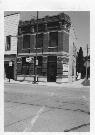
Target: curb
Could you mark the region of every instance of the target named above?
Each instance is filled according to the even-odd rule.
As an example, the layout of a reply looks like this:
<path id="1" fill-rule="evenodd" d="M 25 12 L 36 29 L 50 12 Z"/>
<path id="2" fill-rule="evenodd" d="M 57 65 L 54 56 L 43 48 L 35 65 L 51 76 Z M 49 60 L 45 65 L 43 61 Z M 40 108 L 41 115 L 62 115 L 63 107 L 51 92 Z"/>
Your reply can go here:
<path id="1" fill-rule="evenodd" d="M 64 87 L 71 88 L 69 87 L 74 88 L 87 88 L 91 86 L 84 86 L 81 84 L 75 84 L 71 83 L 65 84 L 66 83 L 58 84 L 55 83 L 55 84 L 50 83 L 52 84 L 48 83 L 39 83 L 33 84 L 33 82 L 28 82 L 26 81 L 22 82 L 18 81 L 10 82 L 12 81 L 8 82 L 4 81 L 4 84 L 22 84 L 34 86 L 36 85 L 37 86 L 45 86 L 58 87 Z"/>

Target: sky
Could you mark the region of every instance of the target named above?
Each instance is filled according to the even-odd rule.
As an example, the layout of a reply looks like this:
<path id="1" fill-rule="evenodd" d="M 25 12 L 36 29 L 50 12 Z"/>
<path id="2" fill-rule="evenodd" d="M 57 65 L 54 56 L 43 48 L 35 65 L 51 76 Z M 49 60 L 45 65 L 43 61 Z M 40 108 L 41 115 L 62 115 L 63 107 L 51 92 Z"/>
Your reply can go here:
<path id="1" fill-rule="evenodd" d="M 74 27 L 74 29 L 77 39 L 77 52 L 81 46 L 82 47 L 84 56 L 86 56 L 87 52 L 86 54 L 87 47 L 86 49 L 88 43 L 88 47 L 90 48 L 90 13 L 89 11 L 66 11 L 64 12 L 63 10 L 64 13 L 68 14 L 70 16 L 72 23 Z M 5 10 L 4 15 L 8 15 L 14 13 L 18 13 L 16 12 L 20 13 L 20 19 L 24 21 L 25 20 L 30 20 L 32 18 L 36 18 L 37 14 L 37 12 L 35 11 L 6 11 Z M 62 11 L 39 11 L 39 18 L 43 17 L 47 15 L 49 15 L 50 16 L 60 14 L 58 13 L 62 12 Z M 89 54 L 90 53 L 90 49 L 89 50 Z"/>

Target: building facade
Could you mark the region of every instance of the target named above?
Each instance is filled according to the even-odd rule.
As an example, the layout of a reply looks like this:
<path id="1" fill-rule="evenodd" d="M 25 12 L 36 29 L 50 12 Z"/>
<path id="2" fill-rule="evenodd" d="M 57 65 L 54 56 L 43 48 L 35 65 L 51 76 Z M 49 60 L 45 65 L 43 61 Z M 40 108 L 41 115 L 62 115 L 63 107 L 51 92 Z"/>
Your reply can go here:
<path id="1" fill-rule="evenodd" d="M 71 25 L 70 31 L 69 34 L 69 82 L 75 81 L 76 79 L 76 59 L 77 49 L 76 45 L 77 47 L 77 41 L 76 36 L 74 31 L 74 27 Z"/>
<path id="2" fill-rule="evenodd" d="M 60 15 L 52 16 L 46 16 L 43 18 L 36 20 L 32 19 L 29 21 L 20 22 L 19 24 L 18 33 L 18 46 L 17 67 L 17 80 L 28 80 L 33 81 L 34 79 L 35 73 L 37 76 L 37 81 L 54 82 L 60 82 L 58 83 L 64 82 L 68 82 L 69 80 L 69 78 L 72 73 L 72 68 L 70 68 L 71 64 L 70 62 L 70 58 L 72 54 L 70 52 L 70 47 L 71 43 L 69 39 L 70 37 L 70 33 L 71 21 L 69 16 L 63 13 L 58 14 Z"/>
<path id="3" fill-rule="evenodd" d="M 15 14 L 8 15 L 4 17 L 4 42 L 5 46 L 4 59 L 4 76 L 5 78 L 9 78 L 10 77 L 12 79 L 16 80 L 16 79 L 17 63 L 16 65 L 17 61 L 16 63 L 17 53 L 17 41 L 18 27 L 20 16 L 21 15 L 17 13 Z"/>

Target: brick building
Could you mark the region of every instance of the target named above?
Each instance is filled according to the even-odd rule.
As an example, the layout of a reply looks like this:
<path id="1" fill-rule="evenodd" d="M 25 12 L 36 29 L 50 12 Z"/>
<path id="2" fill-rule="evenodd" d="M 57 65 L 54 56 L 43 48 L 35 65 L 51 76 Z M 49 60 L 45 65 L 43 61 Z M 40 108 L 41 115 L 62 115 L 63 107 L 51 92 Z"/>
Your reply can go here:
<path id="1" fill-rule="evenodd" d="M 18 46 L 17 67 L 17 80 L 28 80 L 33 81 L 35 73 L 36 73 L 38 77 L 38 81 L 53 82 L 68 82 L 69 78 L 70 78 L 73 76 L 71 75 L 75 76 L 75 72 L 74 70 L 74 75 L 72 73 L 72 65 L 73 57 L 71 57 L 72 53 L 72 49 L 74 42 L 69 38 L 72 37 L 70 34 L 71 21 L 69 16 L 63 13 L 61 13 L 55 16 L 46 16 L 37 20 L 32 19 L 28 21 L 23 21 L 25 22 L 20 21 L 19 25 L 18 34 Z M 38 27 L 38 31 L 37 29 Z M 37 62 L 36 60 L 37 58 Z"/>
<path id="2" fill-rule="evenodd" d="M 20 16 L 20 14 L 16 13 L 15 14 L 11 14 L 11 15 L 4 16 L 4 43 L 5 47 L 4 58 L 4 76 L 5 78 L 9 78 L 9 75 L 11 79 L 15 79 L 16 81 L 16 76 L 17 66 L 16 62 L 17 54 L 17 37 L 16 37 L 18 33 L 18 27 Z"/>

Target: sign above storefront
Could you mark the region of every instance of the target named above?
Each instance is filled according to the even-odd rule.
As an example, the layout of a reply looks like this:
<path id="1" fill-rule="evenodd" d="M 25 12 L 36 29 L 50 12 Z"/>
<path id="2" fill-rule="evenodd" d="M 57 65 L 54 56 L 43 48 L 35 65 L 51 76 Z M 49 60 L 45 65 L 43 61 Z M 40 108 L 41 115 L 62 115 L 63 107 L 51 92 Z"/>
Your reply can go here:
<path id="1" fill-rule="evenodd" d="M 63 64 L 63 71 L 67 71 L 68 73 L 69 69 L 69 65 L 67 64 Z"/>
<path id="2" fill-rule="evenodd" d="M 12 66 L 12 61 L 9 61 L 9 66 Z"/>
<path id="3" fill-rule="evenodd" d="M 38 65 L 38 60 L 36 60 L 36 65 Z"/>
<path id="4" fill-rule="evenodd" d="M 22 62 L 22 58 L 20 57 L 21 58 L 17 58 L 17 63 L 21 63 Z"/>
<path id="5" fill-rule="evenodd" d="M 68 72 L 62 72 L 64 73 L 62 74 L 67 76 L 68 74 Z"/>
<path id="6" fill-rule="evenodd" d="M 34 60 L 33 57 L 28 57 L 27 59 L 26 57 L 26 62 L 30 63 Z"/>

